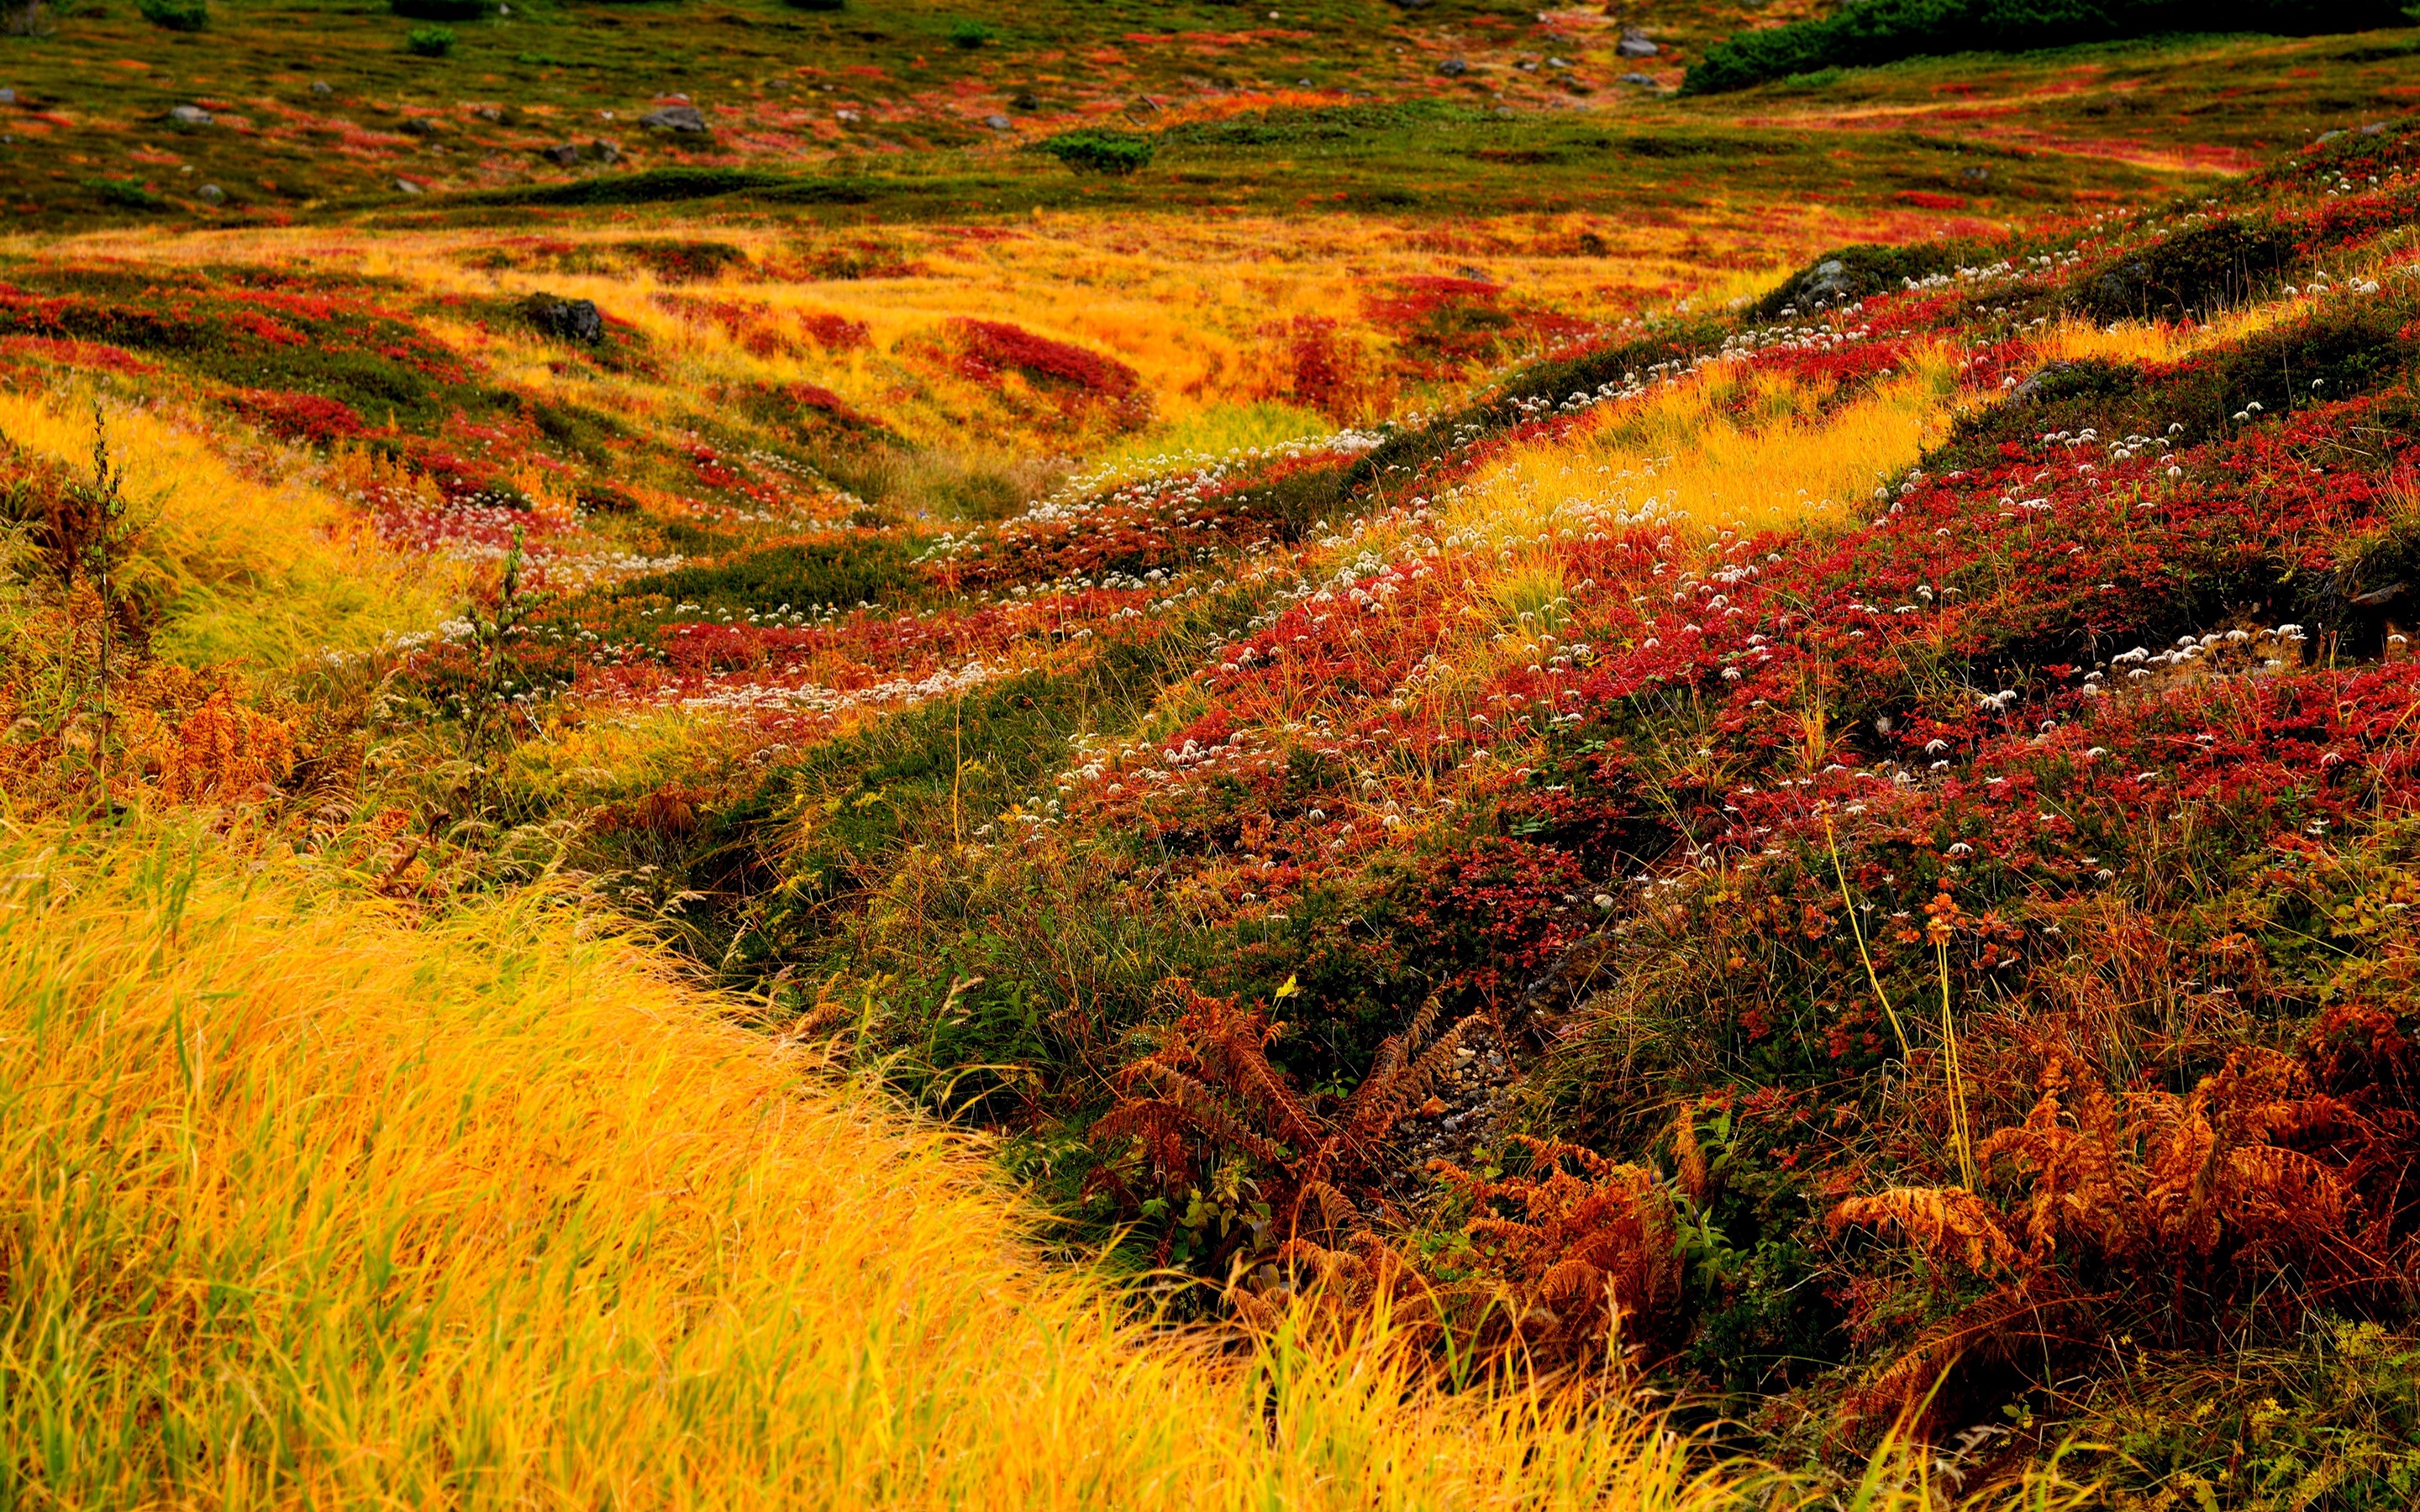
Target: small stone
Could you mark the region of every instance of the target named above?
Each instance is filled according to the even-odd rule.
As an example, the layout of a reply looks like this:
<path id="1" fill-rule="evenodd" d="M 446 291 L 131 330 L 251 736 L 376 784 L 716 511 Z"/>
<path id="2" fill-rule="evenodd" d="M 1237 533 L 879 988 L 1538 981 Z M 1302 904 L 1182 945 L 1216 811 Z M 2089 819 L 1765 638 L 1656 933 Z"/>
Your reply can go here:
<path id="1" fill-rule="evenodd" d="M 315 96 L 324 98 L 333 95 L 333 87 L 324 81 L 314 81 L 310 86 L 310 91 Z"/>
<path id="2" fill-rule="evenodd" d="M 397 192 L 409 195 L 420 195 L 423 192 L 422 186 L 409 179 L 397 178 L 395 182 L 395 187 Z"/>
<path id="3" fill-rule="evenodd" d="M 501 123 L 503 116 L 502 111 L 496 107 L 481 107 L 474 110 L 473 114 L 479 118 L 493 123 Z"/>
<path id="4" fill-rule="evenodd" d="M 444 129 L 440 122 L 425 117 L 414 117 L 404 122 L 401 129 L 406 133 L 431 139 L 443 133 Z"/>
<path id="5" fill-rule="evenodd" d="M 199 107 L 191 105 L 180 105 L 172 108 L 167 114 L 168 120 L 180 126 L 196 127 L 210 125 L 213 119 L 211 113 Z"/>
<path id="6" fill-rule="evenodd" d="M 14 87 L 0 87 L 0 105 L 17 104 L 17 95 Z"/>
<path id="7" fill-rule="evenodd" d="M 1660 47 L 1637 28 L 1624 28 L 1615 50 L 1620 56 L 1633 59 L 1655 56 L 1660 53 Z"/>
<path id="8" fill-rule="evenodd" d="M 1645 86 L 1654 86 L 1656 82 L 1652 77 L 1643 73 L 1632 72 L 1621 76 L 1619 82 L 1630 85 Z"/>
<path id="9" fill-rule="evenodd" d="M 581 155 L 581 149 L 576 144 L 562 143 L 540 149 L 540 155 L 550 162 L 559 166 L 569 167 L 577 163 Z"/>
<path id="10" fill-rule="evenodd" d="M 1449 77 L 1458 77 L 1469 72 L 1469 65 L 1462 58 L 1448 58 L 1439 64 L 1436 70 L 1439 74 Z"/>
<path id="11" fill-rule="evenodd" d="M 643 127 L 683 133 L 706 133 L 709 128 L 701 111 L 692 104 L 675 103 L 653 111 L 640 117 Z"/>
<path id="12" fill-rule="evenodd" d="M 598 162 L 610 165 L 618 162 L 622 154 L 618 144 L 598 138 L 591 143 L 589 151 Z"/>
<path id="13" fill-rule="evenodd" d="M 1013 123 L 1007 116 L 995 114 L 985 116 L 983 124 L 989 129 L 995 131 L 1007 131 L 1012 129 Z"/>
<path id="14" fill-rule="evenodd" d="M 213 206 L 221 205 L 225 201 L 226 195 L 221 187 L 213 183 L 205 183 L 197 190 L 197 197 L 205 203 Z"/>
<path id="15" fill-rule="evenodd" d="M 1296 82 L 1297 87 L 1306 88 L 1314 87 L 1313 81 L 1308 78 L 1298 78 Z"/>

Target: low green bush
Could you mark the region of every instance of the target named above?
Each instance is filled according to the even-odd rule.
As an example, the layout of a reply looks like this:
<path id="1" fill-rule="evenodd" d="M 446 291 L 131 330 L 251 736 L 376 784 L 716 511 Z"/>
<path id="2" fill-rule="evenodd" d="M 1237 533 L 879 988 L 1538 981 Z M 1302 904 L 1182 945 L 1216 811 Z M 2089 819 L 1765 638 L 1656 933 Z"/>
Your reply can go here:
<path id="1" fill-rule="evenodd" d="M 457 39 L 455 33 L 448 28 L 440 26 L 413 28 L 406 36 L 406 48 L 416 56 L 440 57 L 449 54 Z"/>
<path id="2" fill-rule="evenodd" d="M 91 191 L 104 203 L 115 208 L 147 211 L 163 210 L 169 208 L 168 202 L 162 196 L 137 182 L 114 178 L 85 179 L 85 187 Z"/>
<path id="3" fill-rule="evenodd" d="M 139 8 L 145 19 L 156 26 L 172 31 L 198 32 L 209 24 L 208 0 L 140 0 Z"/>
<path id="4" fill-rule="evenodd" d="M 1739 34 L 1711 49 L 1684 75 L 1683 94 L 1722 92 L 1838 68 L 1873 66 L 1918 56 L 1974 51 L 2012 52 L 2165 33 L 2242 31 L 2304 35 L 2407 25 L 2404 0 L 1863 0 L 1824 17 Z"/>
<path id="5" fill-rule="evenodd" d="M 389 0 L 392 14 L 408 19 L 436 22 L 457 22 L 489 20 L 497 15 L 498 0 Z"/>
<path id="6" fill-rule="evenodd" d="M 1793 308 L 1809 313 L 1903 287 L 1906 281 L 1949 272 L 1969 263 L 1988 263 L 1997 255 L 1966 240 L 1945 240 L 1897 245 L 1864 243 L 1835 249 L 1818 257 L 1751 306 L 1755 318 L 1770 320 Z"/>
<path id="7" fill-rule="evenodd" d="M 1122 176 L 1136 172 L 1151 163 L 1156 150 L 1156 142 L 1150 135 L 1109 130 L 1080 130 L 1060 133 L 1039 143 L 1038 147 L 1078 172 L 1093 172 Z"/>
<path id="8" fill-rule="evenodd" d="M 991 39 L 991 32 L 981 22 L 963 20 L 954 24 L 949 34 L 949 39 L 955 46 L 968 49 L 979 48 Z"/>

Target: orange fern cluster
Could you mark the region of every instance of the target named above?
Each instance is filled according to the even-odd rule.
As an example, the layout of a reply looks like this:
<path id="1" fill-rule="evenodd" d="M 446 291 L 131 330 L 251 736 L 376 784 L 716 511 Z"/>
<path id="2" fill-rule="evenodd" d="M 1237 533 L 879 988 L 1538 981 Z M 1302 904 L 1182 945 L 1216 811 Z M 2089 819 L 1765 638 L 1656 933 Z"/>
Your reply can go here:
<path id="1" fill-rule="evenodd" d="M 238 702 L 236 687 L 222 684 L 180 718 L 145 710 L 131 721 L 129 747 L 134 764 L 153 779 L 160 797 L 171 803 L 228 803 L 256 800 L 270 795 L 295 767 L 296 752 L 292 724 Z"/>
<path id="2" fill-rule="evenodd" d="M 2403 1081 L 2411 1052 L 2389 1014 L 2347 1008 L 2326 1014 L 2303 1055 L 2242 1048 L 2189 1093 L 2111 1089 L 2068 1056 L 2047 1060 L 2037 1103 L 2023 1123 L 1993 1134 L 1976 1150 L 1987 1182 L 2013 1190 L 2005 1207 L 1965 1189 L 1900 1187 L 1839 1203 L 1829 1215 L 1829 1227 L 1888 1230 L 1945 1277 L 1983 1280 L 1991 1288 L 1936 1323 L 1866 1385 L 1852 1403 L 1869 1412 L 1899 1412 L 1932 1384 L 1962 1355 L 1971 1365 L 2009 1358 L 2017 1348 L 2055 1350 L 2133 1327 L 2173 1338 L 2226 1331 L 2252 1313 L 2322 1305 L 2357 1310 L 2394 1303 L 2420 1260 L 2412 1182 L 2420 1156 L 2410 1103 L 2384 1081 Z"/>
<path id="3" fill-rule="evenodd" d="M 1511 1307 L 1511 1323 L 1532 1358 L 1550 1363 L 1587 1363 L 1623 1356 L 1641 1357 L 1665 1341 L 1682 1316 L 1683 1278 L 1672 1193 L 1655 1173 L 1637 1165 L 1618 1164 L 1579 1146 L 1517 1135 L 1531 1154 L 1529 1174 L 1490 1180 L 1447 1166 L 1439 1173 L 1478 1210 L 1465 1228 Z"/>

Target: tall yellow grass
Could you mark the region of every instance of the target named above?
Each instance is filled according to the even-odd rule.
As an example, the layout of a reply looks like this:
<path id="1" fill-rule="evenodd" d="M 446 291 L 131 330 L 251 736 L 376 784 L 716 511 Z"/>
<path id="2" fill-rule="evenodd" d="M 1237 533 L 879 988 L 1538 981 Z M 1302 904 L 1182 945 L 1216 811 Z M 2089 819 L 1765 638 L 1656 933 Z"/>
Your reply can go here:
<path id="1" fill-rule="evenodd" d="M 425 629 L 458 600 L 462 574 L 446 563 L 402 557 L 384 548 L 349 504 L 319 485 L 298 459 L 280 475 L 237 466 L 210 436 L 166 413 L 139 406 L 110 405 L 104 415 L 113 457 L 126 467 L 132 520 L 142 529 L 136 554 L 141 570 L 163 576 L 177 609 L 156 642 L 161 653 L 190 663 L 231 662 L 256 670 L 282 671 L 321 649 L 360 650 L 394 632 Z M 0 435 L 34 453 L 82 470 L 90 466 L 95 422 L 88 393 L 0 389 Z"/>
<path id="2" fill-rule="evenodd" d="M 1449 523 L 1490 540 L 1518 543 L 1544 530 L 1587 528 L 1587 522 L 1654 507 L 1706 528 L 1782 529 L 1845 521 L 1850 501 L 1869 495 L 1879 477 L 1904 470 L 1947 430 L 1956 393 L 1955 360 L 1945 346 L 1930 346 L 1912 352 L 1905 370 L 1840 403 L 1781 374 L 1741 373 L 1722 363 L 1655 391 L 1633 404 L 1607 407 L 1569 437 L 1529 444 L 1509 454 L 1454 502 Z"/>
<path id="3" fill-rule="evenodd" d="M 1095 1279 L 1049 1275 L 1030 1261 L 1015 1212 L 965 1149 L 828 1078 L 811 1052 L 728 1024 L 723 1005 L 681 987 L 640 947 L 529 892 L 414 925 L 365 900 L 330 868 L 156 819 L 127 832 L 9 829 L 0 841 L 0 1504 L 55 1507 L 192 1506 L 1710 1507 L 1735 1504 L 1737 1482 L 1687 1469 L 1682 1444 L 1644 1419 L 1599 1418 L 1535 1388 L 1444 1398 L 1418 1387 L 1383 1349 L 1270 1348 L 1244 1361 L 1140 1335 Z"/>

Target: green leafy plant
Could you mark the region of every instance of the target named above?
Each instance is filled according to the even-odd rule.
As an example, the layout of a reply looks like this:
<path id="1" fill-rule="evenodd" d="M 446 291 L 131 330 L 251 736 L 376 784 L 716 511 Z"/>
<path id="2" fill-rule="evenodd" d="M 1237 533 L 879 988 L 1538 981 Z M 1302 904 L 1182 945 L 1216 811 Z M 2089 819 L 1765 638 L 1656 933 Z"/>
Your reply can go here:
<path id="1" fill-rule="evenodd" d="M 416 56 L 440 57 L 449 54 L 457 39 L 454 31 L 442 26 L 413 28 L 406 37 L 406 49 Z"/>
<path id="2" fill-rule="evenodd" d="M 979 48 L 991 39 L 992 32 L 979 21 L 962 20 L 954 24 L 949 33 L 949 39 L 953 45 L 966 49 Z"/>
<path id="3" fill-rule="evenodd" d="M 135 181 L 116 178 L 95 178 L 85 180 L 85 186 L 104 203 L 115 208 L 151 211 L 166 209 L 169 204 L 165 198 Z"/>
<path id="4" fill-rule="evenodd" d="M 154 25 L 168 30 L 183 32 L 198 32 L 207 26 L 209 19 L 207 0 L 139 0 L 139 9 L 144 18 Z"/>
<path id="5" fill-rule="evenodd" d="M 1129 175 L 1150 164 L 1156 152 L 1156 142 L 1150 135 L 1107 130 L 1080 130 L 1058 134 L 1040 143 L 1038 147 L 1078 172 L 1092 172 L 1118 176 Z"/>

